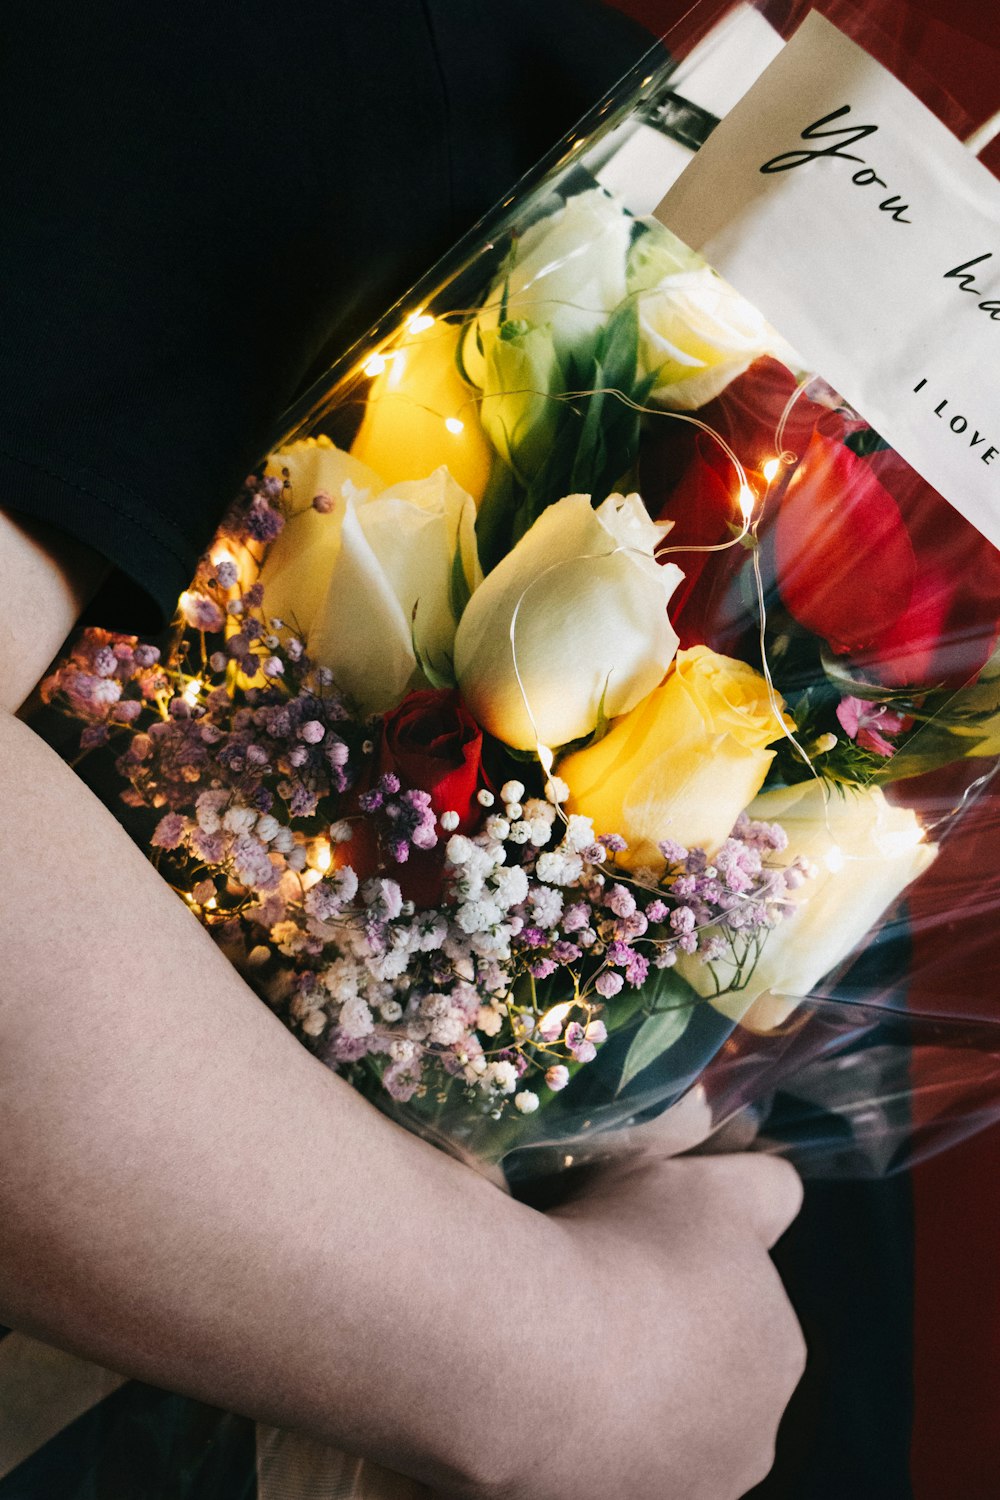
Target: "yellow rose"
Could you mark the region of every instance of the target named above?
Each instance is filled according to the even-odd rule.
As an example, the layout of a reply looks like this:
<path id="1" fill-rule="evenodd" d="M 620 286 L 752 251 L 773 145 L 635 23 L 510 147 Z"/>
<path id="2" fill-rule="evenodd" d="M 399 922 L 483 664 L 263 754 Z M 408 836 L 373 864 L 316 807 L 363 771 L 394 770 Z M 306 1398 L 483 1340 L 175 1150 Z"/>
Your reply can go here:
<path id="1" fill-rule="evenodd" d="M 570 790 L 570 810 L 592 817 L 597 833 L 620 833 L 629 844 L 623 861 L 633 868 L 641 865 L 662 868 L 665 863 L 657 845 L 666 838 L 711 852 L 719 847 L 762 786 L 775 752 L 767 748 L 785 732 L 763 677 L 746 664 L 698 646 L 677 653 L 675 666 L 662 685 L 616 722 L 602 741 L 566 757 L 557 768 Z"/>
<path id="2" fill-rule="evenodd" d="M 480 423 L 476 399 L 461 375 L 456 360 L 460 329 L 439 320 L 415 334 L 408 333 L 399 347 L 386 352 L 384 367 L 374 380 L 366 403 L 364 419 L 351 448 L 352 456 L 376 471 L 387 485 L 424 478 L 444 464 L 460 487 L 479 501 L 485 490 L 493 460 L 490 446 Z"/>

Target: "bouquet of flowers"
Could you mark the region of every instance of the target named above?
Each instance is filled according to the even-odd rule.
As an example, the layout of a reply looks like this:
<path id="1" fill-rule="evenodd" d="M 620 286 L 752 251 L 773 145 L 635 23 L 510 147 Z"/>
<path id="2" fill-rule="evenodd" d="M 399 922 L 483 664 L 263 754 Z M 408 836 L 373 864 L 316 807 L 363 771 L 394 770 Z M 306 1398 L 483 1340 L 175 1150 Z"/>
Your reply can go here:
<path id="1" fill-rule="evenodd" d="M 826 1115 L 863 1110 L 885 1158 L 906 1138 L 908 1122 L 872 1108 L 897 1090 L 918 1039 L 897 1008 L 899 898 L 932 868 L 953 805 L 967 805 L 996 768 L 1000 739 L 1000 553 L 729 282 L 625 190 L 639 133 L 676 152 L 684 110 L 676 64 L 647 67 L 544 172 L 336 368 L 226 514 L 163 647 L 90 629 L 44 685 L 44 696 L 83 720 L 82 749 L 109 748 L 149 855 L 262 996 L 316 1055 L 399 1120 L 481 1165 L 530 1176 L 615 1126 L 664 1111 L 700 1082 L 720 1118 L 808 1074 L 801 1101 Z M 933 1015 L 928 1035 L 960 1077 L 970 1048 L 994 1060 L 993 1031 L 962 1032 L 956 1053 Z M 945 773 L 950 805 L 936 805 L 934 775 Z M 814 1150 L 823 1169 L 843 1158 Z"/>

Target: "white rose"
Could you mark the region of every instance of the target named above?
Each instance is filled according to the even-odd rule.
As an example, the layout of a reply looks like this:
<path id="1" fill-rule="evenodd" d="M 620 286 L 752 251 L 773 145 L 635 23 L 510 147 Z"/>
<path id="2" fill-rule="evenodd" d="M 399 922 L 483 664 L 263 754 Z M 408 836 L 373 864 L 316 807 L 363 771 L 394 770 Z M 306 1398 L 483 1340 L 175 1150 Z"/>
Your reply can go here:
<path id="1" fill-rule="evenodd" d="M 420 662 L 443 676 L 450 677 L 457 620 L 465 599 L 482 581 L 475 541 L 475 504 L 442 466 L 426 479 L 401 483 L 370 499 L 347 498 L 341 510 L 341 544 L 306 641 L 311 657 L 332 670 L 336 681 L 365 712 L 383 712 L 396 705 L 419 674 Z"/>
<path id="2" fill-rule="evenodd" d="M 550 393 L 562 389 L 562 376 L 550 330 L 521 320 L 483 331 L 483 394 L 479 411 L 480 423 L 498 453 L 516 470 L 523 469 L 529 474 L 541 467 L 554 434 L 560 413 L 559 404 Z"/>
<path id="3" fill-rule="evenodd" d="M 297 482 L 295 449 L 282 451 L 273 462 L 291 469 L 293 488 L 302 487 L 304 508 L 292 516 L 268 556 L 262 574 L 265 610 L 292 623 L 304 634 L 310 656 L 333 671 L 336 682 L 365 712 L 380 713 L 394 706 L 414 681 L 420 681 L 418 660 L 445 675 L 450 674 L 456 623 L 466 596 L 482 581 L 475 543 L 475 506 L 443 466 L 425 479 L 401 483 L 386 489 L 377 475 L 331 445 L 323 448 L 320 474 L 308 470 L 308 483 Z M 308 508 L 317 487 L 332 497 L 333 507 L 325 514 Z"/>
<path id="4" fill-rule="evenodd" d="M 532 225 L 516 242 L 511 263 L 490 293 L 486 305 L 468 329 L 463 348 L 463 363 L 469 379 L 482 389 L 489 389 L 484 345 L 489 342 L 486 336 L 504 320 L 523 320 L 532 327 L 546 326 L 552 338 L 557 356 L 564 362 L 594 341 L 611 314 L 627 295 L 626 264 L 634 220 L 604 190 L 595 188 L 568 199 L 561 209 Z"/>
<path id="5" fill-rule="evenodd" d="M 462 615 L 455 641 L 455 674 L 466 701 L 477 721 L 512 748 L 534 749 L 539 741 L 552 749 L 592 733 L 602 710 L 608 718 L 628 712 L 659 684 L 676 653 L 678 641 L 665 607 L 683 575 L 675 565 L 658 565 L 653 552 L 664 531 L 649 520 L 638 496 L 611 495 L 595 511 L 586 495 L 570 495 L 549 506 L 474 594 Z"/>
<path id="6" fill-rule="evenodd" d="M 330 573 L 340 548 L 339 512 L 320 515 L 311 505 L 316 494 L 329 494 L 342 509 L 345 494 L 376 495 L 385 485 L 376 472 L 338 448 L 325 436 L 296 441 L 270 457 L 266 473 L 279 477 L 287 468 L 290 487 L 285 496 L 290 515 L 281 533 L 270 546 L 261 575 L 265 598 L 264 609 L 269 616 L 280 618 L 305 638 L 327 587 Z"/>
<path id="7" fill-rule="evenodd" d="M 639 347 L 639 375 L 655 377 L 650 401 L 678 410 L 693 411 L 707 404 L 759 357 L 769 353 L 788 362 L 797 362 L 797 356 L 755 308 L 710 268 L 704 260 L 659 224 L 637 242 L 629 268 L 630 289 L 638 291 Z M 662 273 L 651 285 L 651 279 L 658 270 Z"/>
<path id="8" fill-rule="evenodd" d="M 801 1000 L 815 991 L 822 978 L 846 959 L 905 889 L 932 864 L 938 847 L 925 841 L 923 828 L 912 810 L 890 804 L 881 789 L 832 789 L 812 781 L 762 794 L 748 808 L 750 818 L 779 824 L 788 835 L 788 848 L 779 857 L 783 866 L 802 856 L 814 866 L 815 874 L 787 896 L 797 910 L 769 933 L 748 987 L 713 1001 L 720 1011 L 761 1031 L 781 1024 Z M 711 992 L 710 978 L 697 960 L 683 959 L 677 967 L 702 995 Z M 716 974 L 725 983 L 725 962 L 715 964 Z"/>

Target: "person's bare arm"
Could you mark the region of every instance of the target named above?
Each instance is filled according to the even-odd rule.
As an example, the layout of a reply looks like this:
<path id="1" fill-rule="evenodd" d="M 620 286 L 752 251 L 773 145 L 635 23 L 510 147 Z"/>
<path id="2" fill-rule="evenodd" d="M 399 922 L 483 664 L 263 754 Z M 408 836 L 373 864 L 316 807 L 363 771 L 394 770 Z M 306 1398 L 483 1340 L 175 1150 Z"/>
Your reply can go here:
<path id="1" fill-rule="evenodd" d="M 307 1054 L 251 992 L 105 809 L 12 711 L 48 664 L 99 567 L 93 558 L 0 516 L 0 983 L 0 1319 L 128 1373 L 277 1423 L 296 1426 L 429 1480 L 449 1494 L 568 1500 L 627 1493 L 631 1500 L 728 1500 L 764 1473 L 778 1417 L 801 1367 L 801 1341 L 765 1249 L 798 1206 L 794 1175 L 771 1160 L 648 1164 L 547 1217 L 514 1203 L 458 1164 L 392 1125 Z"/>

